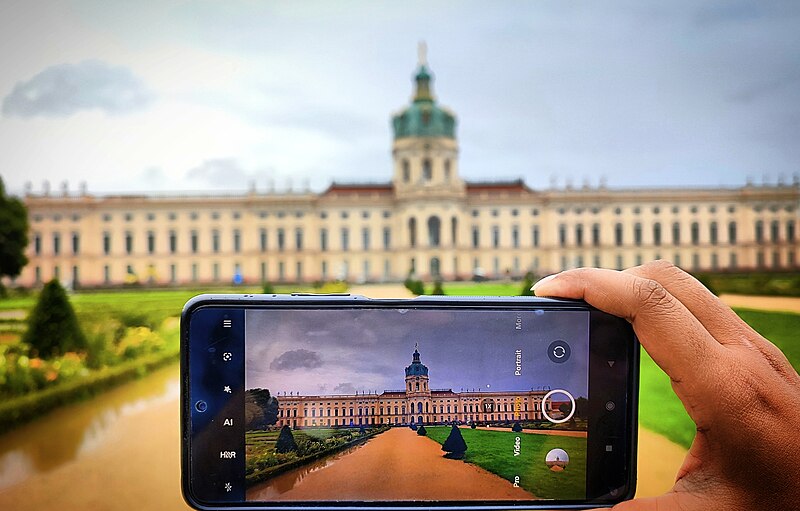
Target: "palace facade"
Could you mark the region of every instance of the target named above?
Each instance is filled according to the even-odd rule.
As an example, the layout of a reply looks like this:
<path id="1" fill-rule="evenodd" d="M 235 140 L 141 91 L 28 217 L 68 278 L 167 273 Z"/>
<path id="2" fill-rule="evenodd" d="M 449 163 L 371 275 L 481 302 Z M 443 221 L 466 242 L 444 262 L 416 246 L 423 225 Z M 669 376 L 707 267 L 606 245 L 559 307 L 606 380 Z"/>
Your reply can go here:
<path id="1" fill-rule="evenodd" d="M 110 286 L 137 281 L 161 285 L 229 284 L 233 282 L 308 282 L 338 279 L 362 282 L 403 280 L 412 270 L 422 278 L 459 279 L 479 275 L 491 278 L 523 275 L 527 270 L 542 274 L 579 266 L 623 268 L 661 257 L 693 271 L 768 269 L 789 270 L 797 268 L 800 183 L 727 188 L 611 189 L 603 185 L 533 190 L 522 181 L 466 182 L 459 174 L 459 150 L 455 114 L 437 103 L 431 89 L 432 76 L 422 61 L 415 76 L 415 90 L 411 104 L 393 116 L 392 179 L 383 183 L 332 183 L 323 193 L 258 191 L 255 187 L 239 195 L 92 195 L 83 190 L 77 193 L 25 192 L 31 222 L 29 263 L 14 283 L 31 287 L 55 277 L 82 286 Z"/>
<path id="2" fill-rule="evenodd" d="M 542 420 L 542 399 L 548 392 L 543 390 L 495 392 L 455 392 L 451 389 L 430 389 L 428 369 L 421 361 L 419 351 L 415 348 L 411 364 L 405 368 L 405 390 L 385 390 L 379 394 L 299 396 L 275 394 L 279 402 L 278 428 L 284 425 L 292 427 L 384 425 L 441 424 L 456 422 L 464 424 L 475 422 L 484 423 L 535 420 Z M 561 413 L 552 409 L 553 402 L 549 399 L 545 403 L 547 414 L 553 417 Z"/>

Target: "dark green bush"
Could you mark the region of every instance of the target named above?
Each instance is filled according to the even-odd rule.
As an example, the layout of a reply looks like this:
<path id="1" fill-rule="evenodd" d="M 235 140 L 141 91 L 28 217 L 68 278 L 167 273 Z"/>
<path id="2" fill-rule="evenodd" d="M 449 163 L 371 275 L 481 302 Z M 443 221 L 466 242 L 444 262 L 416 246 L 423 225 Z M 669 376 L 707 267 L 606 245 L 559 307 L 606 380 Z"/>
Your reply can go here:
<path id="1" fill-rule="evenodd" d="M 28 327 L 23 337 L 22 341 L 30 345 L 39 357 L 51 357 L 71 351 L 85 351 L 88 344 L 85 336 L 81 329 L 74 311 L 62 286 L 54 279 L 45 285 L 33 310 L 28 320 Z"/>
<path id="2" fill-rule="evenodd" d="M 459 459 L 463 458 L 465 453 L 468 448 L 459 428 L 454 424 L 451 428 L 451 431 L 448 437 L 442 446 L 442 450 L 446 452 L 446 457 L 455 459 Z"/>
<path id="3" fill-rule="evenodd" d="M 434 283 L 433 288 L 431 292 L 431 295 L 444 295 L 446 294 L 443 289 L 442 286 L 442 281 L 437 279 Z"/>
<path id="4" fill-rule="evenodd" d="M 425 425 L 420 425 L 418 429 L 417 430 L 417 435 L 422 436 L 427 436 L 427 432 L 424 426 Z"/>
<path id="5" fill-rule="evenodd" d="M 275 292 L 273 285 L 270 282 L 266 281 L 262 283 L 262 293 L 265 294 L 274 294 Z"/>
<path id="6" fill-rule="evenodd" d="M 532 272 L 527 272 L 524 277 L 519 295 L 522 296 L 533 296 L 534 294 L 531 289 L 536 280 L 536 275 Z"/>
<path id="7" fill-rule="evenodd" d="M 515 422 L 511 429 L 512 429 L 513 432 L 522 432 L 523 429 L 520 423 L 519 422 Z"/>
<path id="8" fill-rule="evenodd" d="M 285 425 L 281 428 L 279 436 L 276 442 L 276 451 L 279 453 L 286 453 L 298 450 L 298 445 L 295 441 L 291 429 L 288 425 Z"/>

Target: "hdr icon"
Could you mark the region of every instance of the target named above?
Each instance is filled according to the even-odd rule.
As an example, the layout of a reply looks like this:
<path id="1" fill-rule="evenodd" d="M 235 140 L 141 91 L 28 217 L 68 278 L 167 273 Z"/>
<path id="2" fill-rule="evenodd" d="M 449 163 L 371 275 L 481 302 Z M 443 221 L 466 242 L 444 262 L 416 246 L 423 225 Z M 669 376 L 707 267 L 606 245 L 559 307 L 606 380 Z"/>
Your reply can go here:
<path id="1" fill-rule="evenodd" d="M 220 451 L 220 458 L 223 459 L 235 459 L 236 457 L 236 452 L 234 451 Z"/>

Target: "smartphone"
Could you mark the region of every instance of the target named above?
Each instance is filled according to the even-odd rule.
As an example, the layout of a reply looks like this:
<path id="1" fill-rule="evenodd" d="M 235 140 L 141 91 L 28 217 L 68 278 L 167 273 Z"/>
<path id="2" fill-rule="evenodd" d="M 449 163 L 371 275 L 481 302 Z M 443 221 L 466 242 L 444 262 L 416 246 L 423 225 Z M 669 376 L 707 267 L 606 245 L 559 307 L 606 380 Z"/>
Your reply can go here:
<path id="1" fill-rule="evenodd" d="M 182 489 L 186 501 L 196 509 L 538 509 L 603 507 L 631 498 L 635 491 L 638 360 L 639 346 L 629 323 L 578 301 L 522 297 L 420 297 L 412 299 L 372 299 L 361 296 L 296 294 L 290 295 L 200 295 L 186 303 L 181 320 Z"/>

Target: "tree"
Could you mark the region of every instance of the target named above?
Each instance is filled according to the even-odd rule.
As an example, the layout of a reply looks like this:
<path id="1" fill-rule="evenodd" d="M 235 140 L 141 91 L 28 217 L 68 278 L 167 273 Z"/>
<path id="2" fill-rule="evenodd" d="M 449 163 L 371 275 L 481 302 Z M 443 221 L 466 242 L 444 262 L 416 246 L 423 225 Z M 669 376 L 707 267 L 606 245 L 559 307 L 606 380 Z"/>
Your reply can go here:
<path id="1" fill-rule="evenodd" d="M 275 447 L 277 453 L 286 453 L 298 450 L 298 447 L 293 436 L 291 429 L 288 425 L 284 425 L 281 429 Z"/>
<path id="2" fill-rule="evenodd" d="M 7 276 L 12 278 L 18 276 L 28 260 L 24 253 L 28 244 L 28 216 L 26 207 L 20 200 L 6 195 L 3 180 L 0 176 L 0 278 Z M 0 280 L 0 294 L 4 294 L 4 288 Z"/>
<path id="3" fill-rule="evenodd" d="M 364 435 L 366 434 L 366 430 L 364 426 L 362 424 L 359 429 L 359 435 Z"/>
<path id="4" fill-rule="evenodd" d="M 445 295 L 445 293 L 442 287 L 442 281 L 437 279 L 434 283 L 433 289 L 432 290 L 431 295 Z"/>
<path id="5" fill-rule="evenodd" d="M 414 430 L 412 431 L 417 431 L 418 428 L 416 424 L 415 423 L 411 423 L 410 425 L 410 429 Z"/>
<path id="6" fill-rule="evenodd" d="M 45 285 L 33 310 L 29 317 L 27 329 L 22 340 L 33 348 L 38 356 L 47 358 L 68 352 L 87 350 L 88 345 L 87 340 L 81 329 L 74 311 L 62 286 L 54 279 Z"/>
<path id="7" fill-rule="evenodd" d="M 467 445 L 459 429 L 456 425 L 452 425 L 450 434 L 442 446 L 442 450 L 446 452 L 445 457 L 452 459 L 463 459 L 464 456 L 467 449 Z"/>
<path id="8" fill-rule="evenodd" d="M 262 284 L 262 293 L 265 294 L 271 294 L 275 293 L 273 285 L 268 281 L 264 281 Z"/>
<path id="9" fill-rule="evenodd" d="M 247 429 L 264 429 L 268 426 L 276 423 L 278 418 L 279 406 L 279 402 L 277 398 L 271 395 L 268 389 L 255 388 L 247 390 L 245 394 L 245 424 Z"/>
<path id="10" fill-rule="evenodd" d="M 512 429 L 513 432 L 522 432 L 522 428 L 520 423 L 519 422 L 515 422 L 511 429 Z"/>
<path id="11" fill-rule="evenodd" d="M 477 423 L 473 421 L 470 425 L 471 430 L 472 429 L 476 429 L 477 425 Z"/>
<path id="12" fill-rule="evenodd" d="M 427 436 L 427 432 L 424 426 L 425 425 L 420 425 L 418 429 L 417 430 L 417 435 L 422 436 Z"/>

